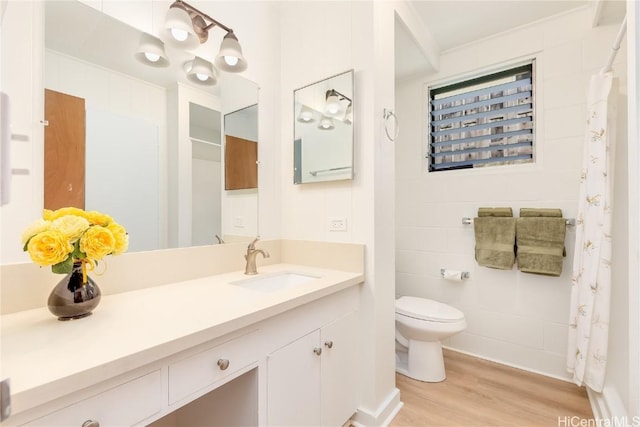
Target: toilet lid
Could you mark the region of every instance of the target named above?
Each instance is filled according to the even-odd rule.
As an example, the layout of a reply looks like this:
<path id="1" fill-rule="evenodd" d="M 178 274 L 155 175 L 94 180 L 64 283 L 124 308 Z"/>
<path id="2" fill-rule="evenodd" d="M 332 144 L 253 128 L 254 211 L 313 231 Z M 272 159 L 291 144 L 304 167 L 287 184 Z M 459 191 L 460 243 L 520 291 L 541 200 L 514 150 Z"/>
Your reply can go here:
<path id="1" fill-rule="evenodd" d="M 395 309 L 396 313 L 423 320 L 427 320 L 435 322 L 454 322 L 464 319 L 464 314 L 459 310 L 449 305 L 428 299 L 416 297 L 403 296 L 397 299 L 395 305 Z"/>

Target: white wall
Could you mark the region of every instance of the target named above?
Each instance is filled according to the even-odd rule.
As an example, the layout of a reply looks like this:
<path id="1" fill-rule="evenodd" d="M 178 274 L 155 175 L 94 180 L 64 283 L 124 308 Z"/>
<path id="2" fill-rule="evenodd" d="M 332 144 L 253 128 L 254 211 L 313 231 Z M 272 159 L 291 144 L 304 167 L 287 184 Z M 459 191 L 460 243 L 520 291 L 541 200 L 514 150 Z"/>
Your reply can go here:
<path id="1" fill-rule="evenodd" d="M 521 273 L 515 267 L 511 272 L 478 267 L 474 259 L 474 227 L 460 224 L 463 217 L 474 217 L 480 206 L 512 206 L 516 217 L 521 207 L 538 207 L 561 208 L 568 219 L 576 216 L 584 130 L 586 91 L 589 76 L 605 64 L 619 25 L 605 26 L 591 29 L 586 9 L 543 21 L 445 52 L 441 55 L 439 73 L 396 83 L 396 102 L 402 130 L 396 146 L 396 286 L 398 295 L 412 295 L 435 299 L 452 305 L 464 311 L 468 324 L 467 330 L 445 342 L 451 348 L 559 378 L 567 378 L 565 364 L 574 234 L 570 227 L 566 239 L 567 254 L 561 276 L 556 278 Z M 532 165 L 508 166 L 434 173 L 427 173 L 426 146 L 426 111 L 425 83 L 442 83 L 536 56 L 536 163 Z M 464 270 L 471 272 L 471 279 L 461 283 L 449 282 L 440 278 L 440 268 Z M 615 73 L 625 88 L 625 45 L 616 58 Z M 627 278 L 616 276 L 622 289 L 614 294 L 612 312 L 622 307 Z M 616 223 L 616 235 L 625 234 L 626 225 Z M 622 181 L 625 174 L 624 161 L 617 161 Z M 617 327 L 625 329 L 625 321 L 614 316 Z M 624 146 L 627 138 L 619 134 L 618 144 Z"/>
<path id="2" fill-rule="evenodd" d="M 357 242 L 366 244 L 366 282 L 361 291 L 361 404 L 356 420 L 365 425 L 381 425 L 398 403 L 394 369 L 394 335 L 393 220 L 393 145 L 385 139 L 382 124 L 383 107 L 393 108 L 393 47 L 394 11 L 392 2 L 304 1 L 306 2 L 282 2 L 280 34 L 281 38 L 281 109 L 282 144 L 281 149 L 282 237 L 326 241 Z M 354 111 L 355 141 L 355 179 L 347 181 L 293 185 L 294 90 L 350 69 L 355 71 Z M 348 230 L 342 232 L 328 232 L 329 217 L 346 217 Z"/>
<path id="3" fill-rule="evenodd" d="M 44 57 L 42 45 L 34 42 L 35 37 L 40 33 L 44 20 L 43 12 L 36 2 L 7 2 L 2 23 L 0 89 L 9 95 L 11 104 L 11 120 L 10 125 L 12 134 L 25 135 L 29 141 L 19 141 L 15 140 L 11 142 L 11 169 L 28 169 L 29 174 L 11 176 L 11 198 L 10 203 L 0 208 L 1 229 L 0 254 L 2 263 L 29 259 L 21 250 L 19 242 L 21 233 L 33 219 L 40 215 L 43 203 L 43 167 L 34 167 L 35 162 L 43 163 L 43 148 L 37 142 L 44 139 L 44 128 L 40 122 L 43 118 L 42 110 L 32 109 L 34 104 L 43 105 L 44 93 L 40 89 L 43 83 L 41 70 Z"/>
<path id="4" fill-rule="evenodd" d="M 633 417 L 640 417 L 640 282 L 640 255 L 639 251 L 640 235 L 639 195 L 640 183 L 639 174 L 640 160 L 638 146 L 640 138 L 640 6 L 636 1 L 628 0 L 627 5 L 628 26 L 627 30 L 628 48 L 628 84 L 629 116 L 628 139 L 629 143 L 628 152 L 628 174 L 629 178 L 627 199 L 629 204 L 628 222 L 629 226 L 628 235 L 629 243 L 627 257 L 629 270 L 629 316 L 628 320 L 629 338 L 628 411 L 629 415 Z"/>

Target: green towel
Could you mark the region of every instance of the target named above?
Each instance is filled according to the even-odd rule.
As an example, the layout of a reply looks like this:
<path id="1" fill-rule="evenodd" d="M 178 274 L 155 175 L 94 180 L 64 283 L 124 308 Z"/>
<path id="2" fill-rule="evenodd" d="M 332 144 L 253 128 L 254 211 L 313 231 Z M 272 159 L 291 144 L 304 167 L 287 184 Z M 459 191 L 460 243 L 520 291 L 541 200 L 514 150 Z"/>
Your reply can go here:
<path id="1" fill-rule="evenodd" d="M 486 216 L 474 218 L 474 230 L 476 242 L 475 253 L 475 258 L 479 265 L 498 269 L 511 270 L 515 260 L 515 253 L 514 249 L 516 226 L 516 219 L 512 217 L 499 217 Z"/>
<path id="2" fill-rule="evenodd" d="M 508 207 L 491 208 L 485 207 L 480 207 L 478 210 L 478 217 L 513 217 L 512 208 Z"/>
<path id="3" fill-rule="evenodd" d="M 521 208 L 519 217 L 562 217 L 563 215 L 561 209 L 537 208 Z"/>
<path id="4" fill-rule="evenodd" d="M 517 260 L 518 269 L 524 272 L 554 276 L 561 276 L 562 270 L 564 253 L 564 243 L 566 231 L 566 223 L 563 217 L 526 217 L 517 219 L 516 228 Z"/>

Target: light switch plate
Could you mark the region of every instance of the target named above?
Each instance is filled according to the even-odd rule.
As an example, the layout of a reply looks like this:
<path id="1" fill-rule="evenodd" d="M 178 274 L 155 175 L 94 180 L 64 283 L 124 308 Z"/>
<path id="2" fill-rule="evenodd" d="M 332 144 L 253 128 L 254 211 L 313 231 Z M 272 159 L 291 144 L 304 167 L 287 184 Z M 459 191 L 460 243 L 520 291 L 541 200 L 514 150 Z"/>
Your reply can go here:
<path id="1" fill-rule="evenodd" d="M 329 231 L 346 231 L 347 229 L 347 222 L 346 217 L 330 217 L 328 223 L 328 227 Z"/>

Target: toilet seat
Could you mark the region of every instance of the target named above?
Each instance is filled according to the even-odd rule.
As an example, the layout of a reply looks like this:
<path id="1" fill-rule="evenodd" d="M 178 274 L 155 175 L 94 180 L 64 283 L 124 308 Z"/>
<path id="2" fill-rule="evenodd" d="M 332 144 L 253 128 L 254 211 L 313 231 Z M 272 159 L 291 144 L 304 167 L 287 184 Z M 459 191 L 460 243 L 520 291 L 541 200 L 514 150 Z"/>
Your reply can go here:
<path id="1" fill-rule="evenodd" d="M 396 313 L 402 315 L 413 318 L 426 321 L 445 323 L 459 322 L 464 319 L 464 314 L 459 310 L 449 305 L 428 299 L 408 296 L 402 296 L 396 300 L 395 307 Z"/>

